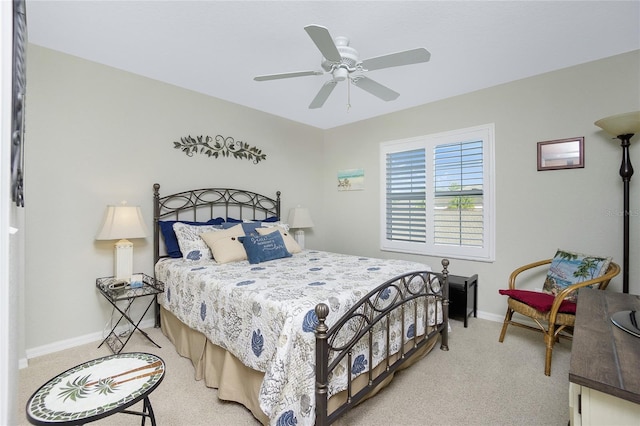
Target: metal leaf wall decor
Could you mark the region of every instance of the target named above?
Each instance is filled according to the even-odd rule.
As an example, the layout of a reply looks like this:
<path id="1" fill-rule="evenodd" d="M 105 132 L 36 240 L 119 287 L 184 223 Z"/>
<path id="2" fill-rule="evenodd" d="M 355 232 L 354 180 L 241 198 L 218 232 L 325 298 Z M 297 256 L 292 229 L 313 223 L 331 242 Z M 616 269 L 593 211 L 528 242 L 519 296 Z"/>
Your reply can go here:
<path id="1" fill-rule="evenodd" d="M 174 142 L 174 148 L 182 150 L 186 155 L 191 157 L 195 154 L 203 154 L 213 158 L 224 157 L 233 157 L 237 159 L 246 159 L 251 161 L 255 164 L 266 159 L 266 155 L 259 149 L 241 141 L 235 141 L 233 137 L 226 137 L 219 135 L 214 137 L 208 136 L 199 136 L 195 137 L 189 136 L 181 138 L 179 142 Z"/>

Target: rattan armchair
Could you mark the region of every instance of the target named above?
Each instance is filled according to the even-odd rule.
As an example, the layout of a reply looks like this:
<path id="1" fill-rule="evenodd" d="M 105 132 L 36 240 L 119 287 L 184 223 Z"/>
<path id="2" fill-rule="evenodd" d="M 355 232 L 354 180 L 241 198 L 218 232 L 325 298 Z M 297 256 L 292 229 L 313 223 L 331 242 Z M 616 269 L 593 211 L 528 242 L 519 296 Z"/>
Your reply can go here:
<path id="1" fill-rule="evenodd" d="M 576 303 L 564 299 L 581 287 L 592 286 L 604 291 L 612 278 L 619 274 L 620 266 L 612 261 L 603 275 L 597 278 L 581 282 L 567 287 L 555 296 L 545 293 L 517 289 L 516 280 L 519 274 L 551 263 L 553 259 L 548 259 L 521 266 L 512 272 L 509 279 L 509 291 L 500 290 L 500 293 L 508 296 L 508 306 L 500 336 L 499 342 L 503 342 L 509 324 L 542 332 L 546 346 L 545 367 L 545 375 L 550 376 L 553 345 L 562 336 L 571 339 L 575 318 Z M 513 320 L 514 312 L 522 315 L 531 319 L 537 324 L 537 328 L 527 324 Z"/>

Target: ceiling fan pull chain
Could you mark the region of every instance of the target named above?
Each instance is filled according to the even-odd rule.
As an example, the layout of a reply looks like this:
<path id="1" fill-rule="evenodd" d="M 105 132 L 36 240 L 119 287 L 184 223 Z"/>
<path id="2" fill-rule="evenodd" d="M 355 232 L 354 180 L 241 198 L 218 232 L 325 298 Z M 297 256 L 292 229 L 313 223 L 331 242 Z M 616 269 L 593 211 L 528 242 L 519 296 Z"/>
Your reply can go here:
<path id="1" fill-rule="evenodd" d="M 348 79 L 348 85 L 347 83 L 348 93 L 347 111 L 348 113 L 351 107 L 350 98 L 350 93 L 351 79 Z"/>

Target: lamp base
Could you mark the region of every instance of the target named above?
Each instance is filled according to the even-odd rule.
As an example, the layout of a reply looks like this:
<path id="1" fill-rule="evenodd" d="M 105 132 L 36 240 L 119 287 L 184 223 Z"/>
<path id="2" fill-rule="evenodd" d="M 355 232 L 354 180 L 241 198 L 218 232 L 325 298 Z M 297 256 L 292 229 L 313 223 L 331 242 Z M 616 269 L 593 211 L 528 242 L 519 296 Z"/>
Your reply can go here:
<path id="1" fill-rule="evenodd" d="M 304 230 L 300 229 L 297 229 L 294 234 L 294 238 L 302 250 L 303 248 L 304 250 L 305 241 Z"/>
<path id="2" fill-rule="evenodd" d="M 115 251 L 114 276 L 117 281 L 129 283 L 130 282 L 133 269 L 132 267 L 133 251 L 133 245 L 130 241 L 123 239 L 117 242 L 114 249 Z"/>

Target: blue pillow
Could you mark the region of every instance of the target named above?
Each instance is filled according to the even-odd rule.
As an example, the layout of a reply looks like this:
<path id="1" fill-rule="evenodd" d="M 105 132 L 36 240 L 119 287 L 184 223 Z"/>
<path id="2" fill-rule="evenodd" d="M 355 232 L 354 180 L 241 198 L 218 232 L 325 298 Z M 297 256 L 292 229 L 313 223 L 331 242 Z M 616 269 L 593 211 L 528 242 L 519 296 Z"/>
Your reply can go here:
<path id="1" fill-rule="evenodd" d="M 177 221 L 158 221 L 164 239 L 167 255 L 172 258 L 182 258 L 183 256 L 180 250 L 176 235 L 173 229 L 173 225 L 178 222 L 196 226 L 213 225 L 221 225 L 224 221 L 223 217 L 219 217 L 205 222 Z"/>
<path id="2" fill-rule="evenodd" d="M 255 264 L 276 259 L 290 257 L 292 256 L 287 250 L 283 239 L 280 232 L 275 232 L 265 235 L 238 237 L 245 249 L 250 264 Z"/>
<path id="3" fill-rule="evenodd" d="M 257 234 L 256 228 L 260 227 L 262 226 L 262 222 L 245 222 L 241 224 L 246 235 Z"/>
<path id="4" fill-rule="evenodd" d="M 240 224 L 241 224 L 242 227 L 246 235 L 253 234 L 251 233 L 256 233 L 255 229 L 259 227 L 261 227 L 262 222 L 224 222 L 221 226 L 222 229 L 228 229 L 236 226 Z"/>

